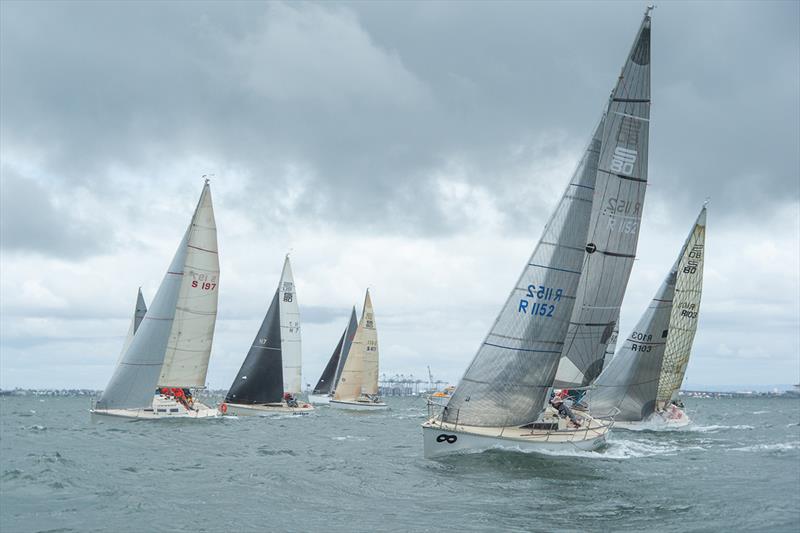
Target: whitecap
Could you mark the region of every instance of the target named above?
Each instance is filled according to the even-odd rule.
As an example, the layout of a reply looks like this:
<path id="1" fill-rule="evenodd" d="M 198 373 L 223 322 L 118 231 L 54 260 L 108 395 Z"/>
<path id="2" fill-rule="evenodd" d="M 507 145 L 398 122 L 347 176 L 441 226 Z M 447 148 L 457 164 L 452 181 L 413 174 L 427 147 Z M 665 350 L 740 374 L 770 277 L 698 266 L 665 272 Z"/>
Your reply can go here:
<path id="1" fill-rule="evenodd" d="M 760 444 L 735 448 L 731 448 L 732 451 L 752 452 L 763 451 L 786 451 L 800 448 L 800 442 L 791 442 L 787 443 Z"/>

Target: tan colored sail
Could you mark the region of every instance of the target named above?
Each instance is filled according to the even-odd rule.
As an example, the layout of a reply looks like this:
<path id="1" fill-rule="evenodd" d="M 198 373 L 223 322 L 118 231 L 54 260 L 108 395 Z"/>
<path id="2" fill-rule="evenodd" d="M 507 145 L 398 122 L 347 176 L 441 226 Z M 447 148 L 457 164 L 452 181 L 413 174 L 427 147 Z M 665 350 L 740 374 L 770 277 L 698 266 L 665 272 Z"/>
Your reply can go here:
<path id="1" fill-rule="evenodd" d="M 357 399 L 363 394 L 378 395 L 379 355 L 377 333 L 373 309 L 369 292 L 367 289 L 361 317 L 335 393 L 334 399 L 347 401 Z"/>

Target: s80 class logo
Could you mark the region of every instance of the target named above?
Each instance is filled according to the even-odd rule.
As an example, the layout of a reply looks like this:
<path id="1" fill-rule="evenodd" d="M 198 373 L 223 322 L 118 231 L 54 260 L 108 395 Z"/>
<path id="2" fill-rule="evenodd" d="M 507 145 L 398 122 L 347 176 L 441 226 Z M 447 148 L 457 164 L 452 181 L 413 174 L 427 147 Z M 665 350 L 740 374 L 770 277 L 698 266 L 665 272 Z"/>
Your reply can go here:
<path id="1" fill-rule="evenodd" d="M 454 435 L 441 434 L 437 436 L 436 441 L 440 443 L 443 442 L 451 443 L 455 443 L 457 441 L 457 437 L 458 436 Z"/>

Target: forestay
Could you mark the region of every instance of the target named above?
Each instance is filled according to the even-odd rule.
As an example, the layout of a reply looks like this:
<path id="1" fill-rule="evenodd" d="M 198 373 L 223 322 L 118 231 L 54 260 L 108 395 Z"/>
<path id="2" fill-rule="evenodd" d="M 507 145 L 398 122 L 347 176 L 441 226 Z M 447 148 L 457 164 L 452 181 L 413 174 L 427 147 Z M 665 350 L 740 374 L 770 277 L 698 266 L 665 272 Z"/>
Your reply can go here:
<path id="1" fill-rule="evenodd" d="M 699 215 L 681 261 L 675 291 L 674 303 L 670 320 L 670 332 L 667 340 L 657 394 L 657 408 L 662 409 L 675 395 L 682 384 L 698 324 L 703 279 L 704 251 L 706 228 L 706 210 L 704 206 Z"/>
<path id="2" fill-rule="evenodd" d="M 279 286 L 280 296 L 280 310 L 281 338 L 283 365 L 283 381 L 285 391 L 295 394 L 302 392 L 302 377 L 301 332 L 299 308 L 296 289 L 289 259 L 287 254 L 282 272 Z"/>
<path id="3" fill-rule="evenodd" d="M 591 211 L 603 124 L 601 120 L 571 180 L 546 226 L 543 234 L 483 343 L 466 371 L 443 413 L 443 420 L 477 426 L 507 426 L 527 423 L 539 417 L 554 377 L 581 272 Z"/>
<path id="4" fill-rule="evenodd" d="M 216 227 L 209 186 L 206 184 L 189 231 L 185 265 L 182 271 L 181 282 L 176 308 L 162 369 L 158 382 L 159 386 L 191 388 L 204 387 L 213 340 L 217 311 L 219 268 Z"/>
<path id="5" fill-rule="evenodd" d="M 637 248 L 639 229 L 647 181 L 650 93 L 650 17 L 648 12 L 643 21 L 610 100 L 602 136 L 602 151 L 597 173 L 594 203 L 588 235 L 587 254 L 584 263 L 576 300 L 554 386 L 558 388 L 582 387 L 589 384 L 600 374 L 607 345 L 617 324 L 620 306 L 626 289 Z"/>
<path id="6" fill-rule="evenodd" d="M 238 373 L 225 398 L 225 402 L 244 404 L 261 404 L 281 402 L 284 390 L 281 350 L 281 331 L 279 301 L 279 290 L 276 290 L 269 308 L 256 336 Z"/>

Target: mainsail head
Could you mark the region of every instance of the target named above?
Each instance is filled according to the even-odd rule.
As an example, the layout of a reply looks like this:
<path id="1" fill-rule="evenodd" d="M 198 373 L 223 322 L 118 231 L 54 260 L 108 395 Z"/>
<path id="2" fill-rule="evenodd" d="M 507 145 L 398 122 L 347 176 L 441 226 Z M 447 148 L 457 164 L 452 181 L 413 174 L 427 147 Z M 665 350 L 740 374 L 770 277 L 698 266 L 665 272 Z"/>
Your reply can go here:
<path id="1" fill-rule="evenodd" d="M 119 361 L 112 377 L 97 403 L 99 409 L 145 408 L 151 405 L 154 394 L 170 342 L 175 323 L 176 312 L 186 279 L 185 271 L 191 270 L 189 248 L 197 223 L 207 221 L 207 206 L 210 206 L 210 189 L 206 183 L 192 218 L 156 294 L 129 345 Z M 213 334 L 213 323 L 210 330 Z M 210 338 L 208 340 L 210 350 Z"/>
<path id="2" fill-rule="evenodd" d="M 287 254 L 281 275 L 279 286 L 281 334 L 283 369 L 283 380 L 285 391 L 296 394 L 302 392 L 302 379 L 301 332 L 299 306 L 297 298 L 297 293 L 288 254 Z"/>
<path id="3" fill-rule="evenodd" d="M 586 246 L 588 252 L 582 266 L 582 274 L 571 319 L 554 385 L 557 389 L 588 386 L 601 372 L 606 349 L 619 320 L 619 312 L 635 257 L 647 181 L 650 102 L 650 43 L 651 21 L 648 9 L 609 102 L 602 137 L 602 148 L 597 172 L 595 196 Z"/>

